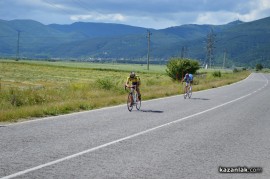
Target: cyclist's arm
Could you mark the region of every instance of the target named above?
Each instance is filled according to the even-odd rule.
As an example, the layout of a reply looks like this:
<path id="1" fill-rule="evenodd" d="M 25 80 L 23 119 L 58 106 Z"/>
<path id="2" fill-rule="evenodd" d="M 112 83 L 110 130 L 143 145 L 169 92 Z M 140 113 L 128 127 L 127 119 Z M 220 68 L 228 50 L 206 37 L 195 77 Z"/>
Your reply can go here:
<path id="1" fill-rule="evenodd" d="M 183 83 L 186 79 L 186 78 L 185 76 L 182 80 Z"/>
<path id="2" fill-rule="evenodd" d="M 124 85 L 129 86 L 129 80 L 130 82 L 129 78 L 127 78 L 126 83 L 126 84 Z"/>
<path id="3" fill-rule="evenodd" d="M 139 87 L 141 85 L 141 81 L 139 77 L 138 76 L 137 86 Z"/>

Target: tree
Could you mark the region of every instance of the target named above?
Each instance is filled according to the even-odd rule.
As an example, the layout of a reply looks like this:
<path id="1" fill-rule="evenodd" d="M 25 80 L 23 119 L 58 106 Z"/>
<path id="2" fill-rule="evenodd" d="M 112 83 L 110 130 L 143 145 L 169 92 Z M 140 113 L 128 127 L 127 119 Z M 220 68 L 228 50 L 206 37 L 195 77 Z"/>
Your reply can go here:
<path id="1" fill-rule="evenodd" d="M 184 74 L 189 73 L 195 74 L 198 69 L 200 68 L 199 66 L 199 62 L 195 60 L 186 59 L 176 58 L 171 58 L 167 64 L 167 68 L 166 71 L 167 75 L 173 79 L 174 80 L 179 80 L 183 78 Z"/>
<path id="2" fill-rule="evenodd" d="M 261 64 L 256 64 L 256 71 L 259 71 L 263 69 L 263 65 Z"/>

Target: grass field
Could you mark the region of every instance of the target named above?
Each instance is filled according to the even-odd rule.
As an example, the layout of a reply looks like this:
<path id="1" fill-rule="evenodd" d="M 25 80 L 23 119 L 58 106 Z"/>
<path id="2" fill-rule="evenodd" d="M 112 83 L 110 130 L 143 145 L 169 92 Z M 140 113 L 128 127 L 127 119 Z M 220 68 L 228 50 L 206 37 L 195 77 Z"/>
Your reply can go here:
<path id="1" fill-rule="evenodd" d="M 0 122 L 14 122 L 33 119 L 39 117 L 49 116 L 63 114 L 79 111 L 88 110 L 125 103 L 128 92 L 124 90 L 125 81 L 130 71 L 135 71 L 140 77 L 142 81 L 141 90 L 142 96 L 142 100 L 146 100 L 161 97 L 174 95 L 182 93 L 182 84 L 171 80 L 165 73 L 166 66 L 156 65 L 150 65 L 149 72 L 146 65 L 124 64 L 104 64 L 86 63 L 64 62 L 28 61 L 22 61 L 0 60 Z M 211 71 L 205 75 L 195 76 L 193 90 L 196 91 L 220 86 L 233 83 L 247 77 L 251 73 L 247 71 L 243 71 L 236 74 L 231 71 L 222 72 L 222 77 L 214 77 Z"/>
<path id="2" fill-rule="evenodd" d="M 45 65 L 61 67 L 68 67 L 86 69 L 98 69 L 96 70 L 103 69 L 108 69 L 112 70 L 112 69 L 121 71 L 125 71 L 129 72 L 132 71 L 152 73 L 154 72 L 162 73 L 164 72 L 165 73 L 166 66 L 164 65 L 149 65 L 149 70 L 147 70 L 147 64 L 131 64 L 111 63 L 101 63 L 83 62 L 79 62 L 61 61 L 57 61 L 53 62 L 47 61 L 28 61 L 30 60 L 26 61 L 20 62 L 23 63 L 39 65 Z M 2 60 L 2 62 L 9 62 L 12 60 Z"/>
<path id="3" fill-rule="evenodd" d="M 268 67 L 266 70 L 266 68 L 261 71 L 264 73 L 270 73 L 270 69 Z"/>

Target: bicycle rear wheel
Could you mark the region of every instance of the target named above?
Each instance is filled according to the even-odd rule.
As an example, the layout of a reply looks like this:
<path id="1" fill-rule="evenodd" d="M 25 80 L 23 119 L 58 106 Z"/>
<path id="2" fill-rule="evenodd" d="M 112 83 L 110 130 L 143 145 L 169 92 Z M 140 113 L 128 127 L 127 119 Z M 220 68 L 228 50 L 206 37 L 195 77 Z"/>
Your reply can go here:
<path id="1" fill-rule="evenodd" d="M 130 92 L 127 99 L 127 107 L 130 112 L 131 112 L 133 108 L 132 99 L 132 95 Z"/>

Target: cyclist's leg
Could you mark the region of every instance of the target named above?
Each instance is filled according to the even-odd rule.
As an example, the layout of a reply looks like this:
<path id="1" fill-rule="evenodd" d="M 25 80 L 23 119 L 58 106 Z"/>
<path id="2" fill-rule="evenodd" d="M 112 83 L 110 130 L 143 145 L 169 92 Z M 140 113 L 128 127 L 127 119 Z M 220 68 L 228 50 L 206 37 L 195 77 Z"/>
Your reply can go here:
<path id="1" fill-rule="evenodd" d="M 190 92 L 191 83 L 189 81 L 187 91 Z"/>
<path id="2" fill-rule="evenodd" d="M 187 93 L 188 89 L 188 82 L 186 82 L 185 85 L 185 95 Z"/>
<path id="3" fill-rule="evenodd" d="M 138 99 L 141 100 L 141 95 L 139 86 L 137 86 L 137 87 L 136 91 L 137 89 Z"/>
<path id="4" fill-rule="evenodd" d="M 191 98 L 192 93 L 191 88 L 191 83 L 189 83 L 187 96 L 189 97 L 187 98 Z"/>
<path id="5" fill-rule="evenodd" d="M 129 93 L 128 95 L 127 106 L 129 111 L 131 111 L 133 107 L 132 100 L 132 93 Z"/>

